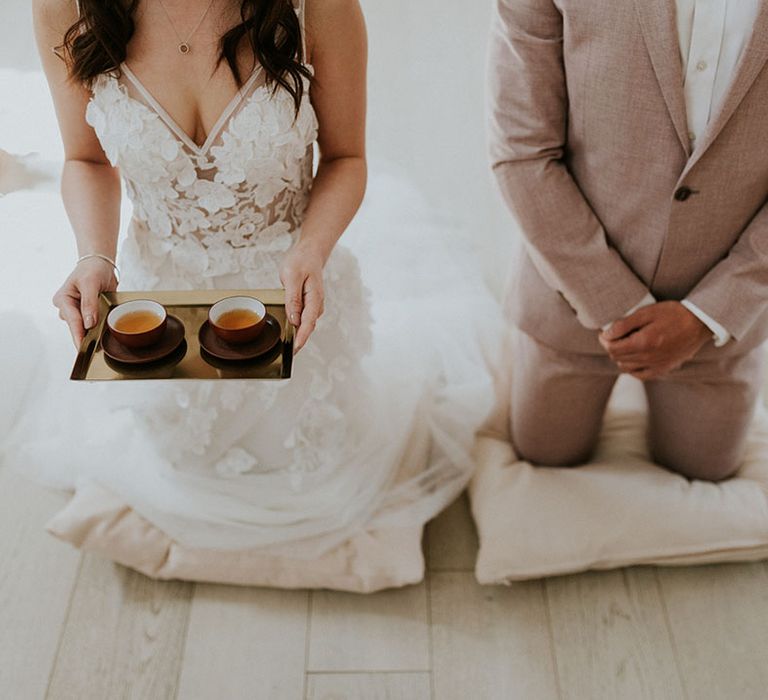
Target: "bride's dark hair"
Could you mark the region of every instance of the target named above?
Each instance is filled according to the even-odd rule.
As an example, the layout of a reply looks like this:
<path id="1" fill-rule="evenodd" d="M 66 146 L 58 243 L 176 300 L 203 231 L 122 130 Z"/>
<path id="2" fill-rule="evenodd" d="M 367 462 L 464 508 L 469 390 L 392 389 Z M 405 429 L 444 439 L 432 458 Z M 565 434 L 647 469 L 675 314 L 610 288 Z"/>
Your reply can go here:
<path id="1" fill-rule="evenodd" d="M 244 84 L 237 63 L 237 50 L 243 40 L 247 41 L 256 59 L 262 66 L 268 82 L 289 92 L 298 111 L 304 91 L 303 77 L 311 78 L 311 74 L 303 63 L 304 58 L 300 23 L 290 0 L 242 0 L 240 9 L 241 23 L 228 31 L 221 37 L 219 62 L 226 60 L 238 85 Z M 90 87 L 101 73 L 119 72 L 120 65 L 126 58 L 127 46 L 135 31 L 134 14 L 140 0 L 79 0 L 79 19 L 66 31 L 62 45 L 56 50 L 67 62 L 71 78 Z"/>

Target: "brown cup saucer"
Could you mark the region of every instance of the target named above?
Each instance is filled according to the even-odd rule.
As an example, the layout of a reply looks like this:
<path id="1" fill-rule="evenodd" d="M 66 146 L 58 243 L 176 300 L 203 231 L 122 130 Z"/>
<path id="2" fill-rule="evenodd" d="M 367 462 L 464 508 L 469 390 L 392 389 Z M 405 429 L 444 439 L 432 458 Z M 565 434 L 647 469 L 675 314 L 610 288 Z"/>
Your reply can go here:
<path id="1" fill-rule="evenodd" d="M 203 347 L 200 347 L 200 356 L 206 363 L 220 371 L 222 377 L 231 376 L 235 377 L 240 376 L 240 373 L 249 371 L 255 367 L 262 365 L 268 365 L 281 355 L 283 343 L 278 341 L 272 349 L 252 359 L 240 360 L 221 360 L 208 353 Z"/>
<path id="2" fill-rule="evenodd" d="M 147 379 L 153 379 L 170 378 L 173 374 L 175 368 L 185 356 L 188 348 L 186 340 L 182 339 L 181 344 L 168 355 L 154 361 L 142 363 L 126 363 L 114 360 L 105 354 L 104 359 L 106 365 L 119 374 L 128 377 Z"/>
<path id="3" fill-rule="evenodd" d="M 102 338 L 102 347 L 106 356 L 122 364 L 138 365 L 156 361 L 166 357 L 180 346 L 185 336 L 184 326 L 180 319 L 168 313 L 165 332 L 157 342 L 145 348 L 129 348 L 122 344 L 114 337 L 106 326 Z"/>
<path id="4" fill-rule="evenodd" d="M 220 360 L 233 361 L 239 361 L 255 359 L 273 349 L 280 339 L 281 331 L 280 323 L 268 313 L 264 327 L 260 334 L 251 342 L 239 344 L 232 344 L 223 340 L 216 335 L 210 323 L 206 320 L 199 329 L 198 337 L 201 348 L 209 355 Z"/>

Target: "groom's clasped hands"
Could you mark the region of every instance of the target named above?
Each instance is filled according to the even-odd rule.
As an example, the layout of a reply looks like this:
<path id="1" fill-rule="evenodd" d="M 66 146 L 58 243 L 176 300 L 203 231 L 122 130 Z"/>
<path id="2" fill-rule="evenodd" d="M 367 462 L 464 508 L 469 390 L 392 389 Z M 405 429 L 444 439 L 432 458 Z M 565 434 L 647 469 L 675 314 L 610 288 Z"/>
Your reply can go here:
<path id="1" fill-rule="evenodd" d="M 618 320 L 599 335 L 600 343 L 621 371 L 642 380 L 658 379 L 677 369 L 684 363 L 693 358 L 712 336 L 711 330 L 682 304 L 676 301 L 664 301 L 643 307 L 626 317 Z"/>

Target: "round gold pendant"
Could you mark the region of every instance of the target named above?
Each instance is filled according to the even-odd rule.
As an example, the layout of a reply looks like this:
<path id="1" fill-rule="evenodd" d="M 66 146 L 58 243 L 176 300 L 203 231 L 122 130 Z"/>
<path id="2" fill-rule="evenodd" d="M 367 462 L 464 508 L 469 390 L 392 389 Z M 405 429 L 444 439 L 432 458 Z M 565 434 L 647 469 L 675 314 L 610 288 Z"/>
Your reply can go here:
<path id="1" fill-rule="evenodd" d="M 183 54 L 188 54 L 191 50 L 191 48 L 187 42 L 182 42 L 178 47 L 179 52 Z"/>

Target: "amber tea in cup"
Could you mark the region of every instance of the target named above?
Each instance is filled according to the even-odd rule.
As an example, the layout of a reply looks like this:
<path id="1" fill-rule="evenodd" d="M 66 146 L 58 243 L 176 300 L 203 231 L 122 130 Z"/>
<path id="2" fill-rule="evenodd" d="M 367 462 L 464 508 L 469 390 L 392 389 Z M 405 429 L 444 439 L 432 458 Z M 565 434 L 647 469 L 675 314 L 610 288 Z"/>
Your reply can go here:
<path id="1" fill-rule="evenodd" d="M 212 305 L 209 311 L 208 319 L 215 334 L 228 343 L 236 344 L 249 342 L 255 339 L 262 331 L 266 321 L 266 308 L 263 303 L 254 297 L 244 296 L 232 296 L 223 299 Z"/>
<path id="2" fill-rule="evenodd" d="M 258 323 L 262 318 L 255 312 L 250 309 L 234 309 L 225 312 L 218 317 L 216 324 L 223 329 L 232 330 L 236 330 L 243 329 Z"/>
<path id="3" fill-rule="evenodd" d="M 115 330 L 122 333 L 141 333 L 149 331 L 156 327 L 162 319 L 157 314 L 151 311 L 140 310 L 128 313 L 117 320 L 114 325 Z"/>
<path id="4" fill-rule="evenodd" d="M 157 302 L 146 299 L 139 299 L 126 302 L 113 307 L 107 318 L 107 326 L 114 337 L 125 346 L 131 348 L 140 348 L 149 346 L 160 340 L 167 324 L 167 313 L 165 308 Z"/>

